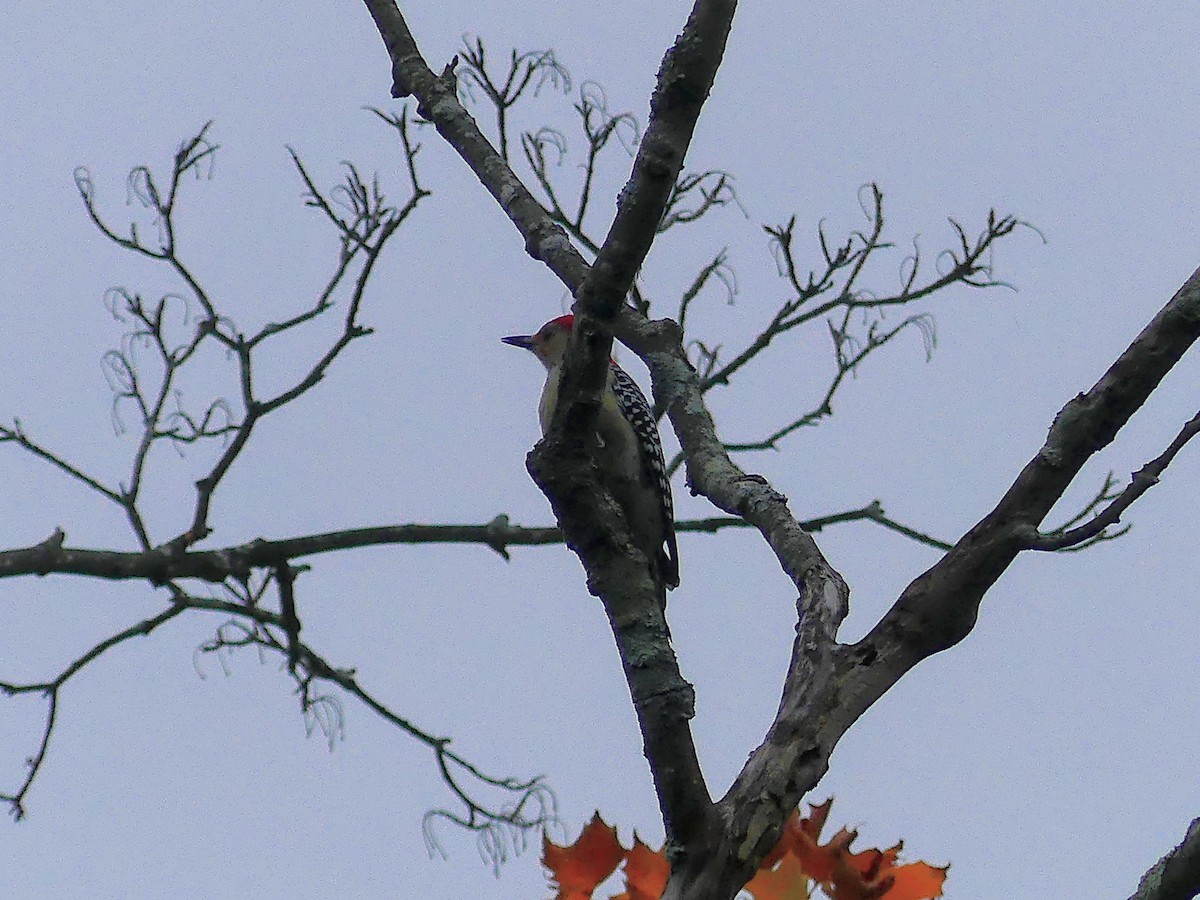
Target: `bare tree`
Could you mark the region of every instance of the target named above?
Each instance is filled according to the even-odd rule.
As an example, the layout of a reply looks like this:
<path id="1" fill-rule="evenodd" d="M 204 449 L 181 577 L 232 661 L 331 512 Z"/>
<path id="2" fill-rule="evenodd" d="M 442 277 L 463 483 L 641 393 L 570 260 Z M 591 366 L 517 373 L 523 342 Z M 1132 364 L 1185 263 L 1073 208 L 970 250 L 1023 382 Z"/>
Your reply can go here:
<path id="1" fill-rule="evenodd" d="M 462 156 L 523 234 L 529 254 L 547 264 L 572 291 L 581 320 L 572 343 L 553 429 L 530 455 L 530 467 L 587 571 L 589 589 L 603 601 L 619 647 L 662 811 L 673 869 L 664 897 L 732 898 L 776 842 L 786 816 L 825 773 L 832 750 L 846 730 L 916 662 L 959 643 L 973 629 L 981 599 L 1020 552 L 1078 547 L 1100 537 L 1148 489 L 1200 426 L 1200 417 L 1185 424 L 1172 444 L 1114 495 L 1109 482 L 1079 518 L 1047 532 L 1041 524 L 1088 459 L 1110 443 L 1200 333 L 1200 271 L 1193 275 L 1091 389 L 1080 394 L 1057 414 L 1044 447 L 1029 461 L 991 511 L 910 584 L 868 635 L 851 646 L 837 642 L 837 630 L 848 611 L 848 587 L 770 483 L 739 468 L 718 436 L 704 401 L 704 389 L 736 372 L 740 355 L 722 369 L 713 361 L 702 374 L 687 356 L 679 322 L 649 319 L 623 302 L 663 222 L 667 222 L 692 133 L 721 60 L 736 5 L 732 0 L 697 0 L 682 33 L 663 59 L 646 129 L 613 222 L 589 265 L 571 243 L 562 216 L 549 215 L 491 148 L 456 98 L 452 66 L 439 77 L 424 63 L 397 7 L 386 0 L 366 0 L 392 59 L 395 96 L 416 95 L 420 110 Z M 638 354 L 653 373 L 655 396 L 679 437 L 691 489 L 759 530 L 798 591 L 796 638 L 776 720 L 724 797 L 713 801 L 702 775 L 689 725 L 694 712 L 693 690 L 680 673 L 654 602 L 654 586 L 644 560 L 631 553 L 628 532 L 587 464 L 582 438 L 595 411 L 613 333 Z M 810 311 L 818 315 L 878 306 L 880 299 L 853 291 L 860 265 L 879 238 L 865 235 L 858 260 L 852 246 L 831 253 L 822 239 L 830 275 L 849 267 L 849 288 L 815 304 L 826 278 L 793 279 L 797 295 L 759 339 L 764 344 Z M 973 284 L 980 253 L 1018 223 L 992 214 L 983 237 L 972 243 L 956 225 L 962 245 L 949 253 L 957 279 Z M 790 226 L 774 232 L 789 272 L 794 271 Z M 831 325 L 840 370 L 855 359 L 843 355 L 844 332 Z M 912 298 L 918 259 L 892 304 Z M 888 339 L 872 329 L 864 347 Z M 803 414 L 779 432 L 805 424 Z"/>
<path id="2" fill-rule="evenodd" d="M 493 859 L 554 816 L 554 796 L 541 778 L 499 776 L 450 749 L 450 740 L 411 722 L 303 636 L 296 577 L 316 556 L 380 544 L 475 543 L 506 556 L 511 545 L 571 545 L 612 624 L 653 776 L 673 864 L 667 898 L 732 898 L 753 873 L 802 797 L 818 784 L 842 735 L 916 663 L 961 641 L 971 630 L 984 595 L 1021 551 L 1076 550 L 1119 535 L 1121 515 L 1149 489 L 1200 427 L 1200 415 L 1123 487 L 1111 475 L 1079 513 L 1051 529 L 1042 523 L 1089 458 L 1106 446 L 1200 333 L 1200 273 L 1193 275 L 1096 384 L 1059 411 L 1045 444 L 976 526 L 956 541 L 944 541 L 887 517 L 881 502 L 800 521 L 765 478 L 743 471 L 733 457 L 778 447 L 788 436 L 831 415 L 838 392 L 872 354 L 903 333 L 919 334 L 928 355 L 937 342 L 928 302 L 952 290 L 1003 287 L 993 268 L 993 249 L 1025 224 L 993 210 L 976 232 L 951 219 L 951 244 L 926 258 L 914 241 L 892 290 L 866 287 L 868 265 L 894 246 L 885 232 L 884 194 L 873 184 L 858 193 L 867 226 L 838 240 L 817 229 L 811 269 L 795 218 L 765 229 L 789 294 L 744 347 L 732 350 L 689 328 L 689 309 L 713 285 L 736 290 L 726 251 L 717 251 L 668 308 L 675 319 L 651 318 L 667 302 L 648 297 L 636 277 L 658 236 L 737 202 L 733 177 L 720 169 L 684 169 L 690 138 L 721 60 L 736 4 L 728 0 L 697 0 L 683 31 L 664 59 L 644 133 L 630 114 L 610 112 L 603 90 L 588 81 L 578 87 L 574 111 L 586 148 L 578 175 L 564 177 L 565 134 L 551 125 L 513 135 L 512 109 L 538 90 L 573 91 L 570 74 L 551 51 L 511 52 L 497 68 L 478 39 L 438 75 L 425 63 L 394 0 L 364 0 L 391 57 L 394 97 L 415 97 L 417 114 L 373 111 L 396 134 L 408 184 L 403 202 L 389 202 L 379 182 L 347 163 L 342 183 L 322 191 L 297 153 L 291 153 L 308 204 L 334 231 L 332 274 L 292 316 L 245 333 L 193 272 L 174 218 L 186 176 L 204 176 L 217 149 L 207 125 L 180 147 L 165 178 L 140 165 L 129 174 L 128 191 L 147 209 L 150 227 L 117 227 L 98 205 L 90 172 L 75 173 L 85 210 L 102 234 L 123 250 L 155 260 L 175 275 L 181 290 L 152 301 L 121 287 L 107 293 L 111 313 L 127 330 L 120 346 L 105 356 L 114 424 L 137 436 L 124 482 L 108 484 L 29 434 L 18 420 L 0 427 L 0 437 L 119 507 L 137 543 L 136 551 L 70 547 L 61 528 L 36 546 L 0 551 L 0 577 L 61 573 L 141 582 L 166 592 L 161 610 L 97 641 L 67 665 L 37 682 L 0 681 L 0 691 L 45 697 L 46 719 L 23 780 L 0 796 L 20 819 L 53 737 L 61 690 L 106 651 L 183 615 L 218 615 L 223 620 L 201 654 L 251 647 L 285 659 L 306 717 L 332 740 L 341 728 L 341 697 L 350 696 L 429 749 L 456 806 L 429 814 L 480 832 Z M 361 314 L 374 265 L 390 239 L 428 195 L 418 174 L 416 128 L 427 123 L 461 156 L 519 230 L 529 254 L 547 266 L 572 293 L 578 318 L 557 420 L 529 457 L 529 470 L 554 507 L 558 527 L 520 527 L 501 514 L 485 524 L 377 525 L 211 548 L 212 501 L 261 420 L 312 391 L 352 343 L 370 334 Z M 724 515 L 679 523 L 678 530 L 712 533 L 727 527 L 758 529 L 797 591 L 797 633 L 776 719 L 724 798 L 711 798 L 690 732 L 695 693 L 679 671 L 645 559 L 632 549 L 627 527 L 588 464 L 584 446 L 614 335 L 634 351 L 652 372 L 656 405 L 678 436 L 688 485 Z M 866 637 L 852 645 L 836 640 L 849 603 L 849 587 L 824 558 L 812 534 L 847 521 L 871 521 L 943 552 L 937 563 L 914 579 Z M 705 398 L 803 329 L 829 335 L 830 375 L 819 394 L 791 409 L 765 434 L 734 442 L 719 439 Z M 198 444 L 219 448 L 168 539 L 156 539 L 143 513 L 149 459 L 168 448 Z M 264 394 L 254 373 L 283 335 L 333 318 L 342 311 L 336 335 L 285 388 Z M 634 163 L 611 223 L 595 224 L 598 168 L 630 154 Z M 180 381 L 223 365 L 238 391 L 190 409 L 179 398 Z M 1174 886 L 1187 882 L 1189 853 L 1163 862 Z M 492 118 L 490 139 L 466 107 L 476 101 Z M 1185 896 L 1159 892 L 1144 884 L 1137 897 Z"/>

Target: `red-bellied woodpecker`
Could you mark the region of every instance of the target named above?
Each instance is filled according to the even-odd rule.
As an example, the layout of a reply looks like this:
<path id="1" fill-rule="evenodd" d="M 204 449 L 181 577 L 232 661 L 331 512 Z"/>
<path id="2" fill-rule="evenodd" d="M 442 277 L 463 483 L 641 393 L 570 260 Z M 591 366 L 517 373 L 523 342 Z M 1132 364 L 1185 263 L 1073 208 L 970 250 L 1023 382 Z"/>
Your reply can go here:
<path id="1" fill-rule="evenodd" d="M 646 557 L 660 586 L 660 601 L 665 609 L 666 590 L 680 584 L 672 498 L 660 437 L 651 409 L 637 383 L 613 360 L 597 414 L 595 457 L 606 484 L 625 514 L 634 543 Z M 575 318 L 568 314 L 547 322 L 535 334 L 504 337 L 503 342 L 532 351 L 548 372 L 538 409 L 543 435 L 549 430 L 557 402 L 562 366 Z"/>

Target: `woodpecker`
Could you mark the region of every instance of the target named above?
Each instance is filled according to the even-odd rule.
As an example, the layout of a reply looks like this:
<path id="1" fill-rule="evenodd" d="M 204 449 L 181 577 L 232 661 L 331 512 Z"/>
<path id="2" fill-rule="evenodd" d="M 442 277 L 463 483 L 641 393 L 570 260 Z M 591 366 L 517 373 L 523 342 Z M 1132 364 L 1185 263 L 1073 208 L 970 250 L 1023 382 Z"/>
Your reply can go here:
<path id="1" fill-rule="evenodd" d="M 660 586 L 660 604 L 665 611 L 666 591 L 679 585 L 679 572 L 672 497 L 659 433 L 650 407 L 638 384 L 612 359 L 597 415 L 595 457 L 608 487 L 625 514 L 634 543 L 646 557 Z M 548 370 L 538 409 L 543 436 L 549 431 L 557 402 L 562 366 L 575 318 L 569 314 L 550 320 L 534 334 L 503 337 L 502 342 L 531 351 Z"/>

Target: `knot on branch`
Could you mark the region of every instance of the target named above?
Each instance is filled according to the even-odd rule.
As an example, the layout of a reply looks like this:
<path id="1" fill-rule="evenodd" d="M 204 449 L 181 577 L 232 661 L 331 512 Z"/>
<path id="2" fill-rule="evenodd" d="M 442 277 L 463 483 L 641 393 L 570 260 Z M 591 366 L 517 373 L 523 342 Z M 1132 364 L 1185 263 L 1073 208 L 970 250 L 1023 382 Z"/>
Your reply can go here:
<path id="1" fill-rule="evenodd" d="M 33 556 L 37 561 L 36 573 L 41 576 L 47 575 L 54 570 L 56 557 L 61 553 L 66 537 L 65 532 L 57 526 L 51 535 L 32 549 Z"/>
<path id="2" fill-rule="evenodd" d="M 634 702 L 640 714 L 649 717 L 654 721 L 668 721 L 689 720 L 695 717 L 695 691 L 691 684 L 679 678 L 642 696 L 635 697 Z"/>
<path id="3" fill-rule="evenodd" d="M 506 537 L 510 524 L 509 516 L 505 514 L 499 514 L 485 525 L 485 539 L 488 546 L 506 561 L 510 561 L 511 557 L 507 549 Z"/>
<path id="4" fill-rule="evenodd" d="M 456 68 L 460 59 L 456 54 L 443 69 L 442 73 L 439 75 L 439 79 L 445 89 L 455 94 L 457 93 L 457 83 Z"/>

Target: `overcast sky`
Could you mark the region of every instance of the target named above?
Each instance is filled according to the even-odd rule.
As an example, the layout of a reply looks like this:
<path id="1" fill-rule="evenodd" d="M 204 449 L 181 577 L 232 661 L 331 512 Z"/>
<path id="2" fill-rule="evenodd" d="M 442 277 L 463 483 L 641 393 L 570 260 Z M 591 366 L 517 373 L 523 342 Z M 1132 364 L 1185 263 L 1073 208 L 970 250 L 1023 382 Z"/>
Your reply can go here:
<path id="1" fill-rule="evenodd" d="M 657 246 L 643 284 L 667 315 L 699 266 L 726 244 L 740 291 L 732 307 L 714 290 L 694 307 L 694 336 L 735 349 L 757 331 L 786 296 L 759 226 L 798 217 L 802 260 L 816 262 L 816 222 L 836 233 L 865 226 L 855 194 L 872 179 L 884 189 L 897 256 L 874 273 L 878 290 L 890 289 L 913 234 L 928 251 L 952 240 L 947 214 L 975 232 L 992 206 L 1038 225 L 1001 242 L 994 264 L 1020 291 L 956 291 L 931 301 L 940 343 L 929 365 L 915 333 L 880 352 L 842 394 L 831 422 L 792 436 L 778 452 L 738 460 L 772 479 L 802 518 L 881 501 L 894 518 L 952 540 L 984 514 L 1039 445 L 1061 404 L 1092 383 L 1200 261 L 1195 211 L 1200 185 L 1195 6 L 1067 2 L 807 4 L 777 1 L 743 7 L 688 163 L 735 172 L 742 205 Z M 406 185 L 391 135 L 362 106 L 392 108 L 389 61 L 359 2 L 143 4 L 107 0 L 56 13 L 39 4 L 9 4 L 1 45 L 0 416 L 114 485 L 126 475 L 133 436 L 115 436 L 100 358 L 122 335 L 100 298 L 114 284 L 154 297 L 183 288 L 164 271 L 105 242 L 86 219 L 71 174 L 86 164 L 109 221 L 127 221 L 125 172 L 142 162 L 164 172 L 178 143 L 213 118 L 214 178 L 183 185 L 180 248 L 221 306 L 246 330 L 302 307 L 334 262 L 333 236 L 306 207 L 284 144 L 295 146 L 323 187 L 352 159 L 400 200 Z M 863 846 L 904 840 L 908 855 L 951 866 L 948 897 L 1124 897 L 1200 811 L 1195 522 L 1200 466 L 1190 450 L 1132 511 L 1130 535 L 1082 554 L 1020 558 L 988 596 L 972 636 L 914 670 L 845 736 L 813 801 L 836 795 L 830 823 L 860 826 Z M 332 752 L 305 728 L 278 660 L 193 658 L 223 619 L 198 614 L 112 652 L 64 690 L 54 742 L 20 824 L 0 824 L 0 894 L 14 898 L 541 897 L 545 887 L 535 851 L 508 863 L 497 882 L 466 834 L 442 830 L 448 860 L 425 855 L 420 815 L 450 801 L 425 750 L 347 699 L 345 740 Z M 315 392 L 258 431 L 215 503 L 211 545 L 402 521 L 547 524 L 551 513 L 522 465 L 535 436 L 540 369 L 497 338 L 534 328 L 569 301 L 462 165 L 429 131 L 419 160 L 431 196 L 395 238 L 374 276 L 364 317 L 377 334 L 354 345 Z M 496 774 L 547 775 L 571 838 L 594 811 L 656 843 L 662 830 L 628 696 L 602 612 L 565 548 L 516 549 L 510 563 L 479 547 L 387 547 L 316 559 L 298 587 L 306 638 L 394 708 Z M 713 793 L 722 793 L 772 719 L 793 633 L 794 592 L 757 536 L 730 533 L 681 539 L 683 581 L 668 610 L 681 666 L 698 691 L 696 738 Z M 603 83 L 611 108 L 644 116 L 661 55 L 685 19 L 688 3 L 448 2 L 403 4 L 429 62 L 438 70 L 472 32 L 496 50 L 554 48 L 576 79 Z M 145 586 L 54 577 L 0 581 L 0 680 L 43 680 L 102 637 L 158 610 L 164 596 Z M 72 546 L 130 549 L 134 540 L 113 506 L 11 446 L 0 446 L 0 547 L 29 546 L 62 526 Z M 764 357 L 760 368 L 709 398 L 727 440 L 752 440 L 811 403 L 830 362 L 820 327 Z M 849 524 L 817 537 L 853 589 L 844 639 L 858 638 L 937 553 L 873 526 Z M 1092 494 L 1110 468 L 1123 478 L 1161 450 L 1198 405 L 1196 358 L 1188 356 L 1113 447 L 1087 468 L 1058 518 Z M 198 451 L 158 458 L 146 491 L 154 539 L 183 530 L 191 482 L 212 458 Z M 0 791 L 13 790 L 39 734 L 41 706 L 26 699 L 0 701 Z M 601 234 L 629 162 L 613 157 L 594 210 Z M 261 375 L 267 381 L 292 374 L 318 343 L 296 340 Z M 569 125 L 565 98 L 544 94 L 523 123 Z M 676 480 L 680 517 L 710 515 Z M 201 404 L 224 385 L 192 383 L 187 397 Z"/>

